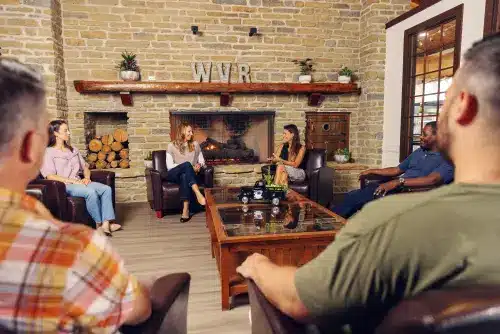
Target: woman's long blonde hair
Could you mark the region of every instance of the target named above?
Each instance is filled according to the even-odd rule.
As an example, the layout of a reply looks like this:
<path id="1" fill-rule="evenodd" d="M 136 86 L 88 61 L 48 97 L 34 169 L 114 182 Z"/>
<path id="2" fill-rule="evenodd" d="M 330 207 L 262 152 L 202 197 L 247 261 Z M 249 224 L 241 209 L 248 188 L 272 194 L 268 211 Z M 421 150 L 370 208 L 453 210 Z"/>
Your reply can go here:
<path id="1" fill-rule="evenodd" d="M 178 127 L 176 134 L 176 137 L 174 141 L 174 144 L 181 153 L 182 154 L 184 154 L 185 146 L 184 146 L 186 135 L 187 128 L 189 127 L 193 128 L 190 124 L 186 122 L 182 122 Z M 194 136 L 192 136 L 190 140 L 186 142 L 188 147 L 189 152 L 190 152 L 194 151 Z"/>

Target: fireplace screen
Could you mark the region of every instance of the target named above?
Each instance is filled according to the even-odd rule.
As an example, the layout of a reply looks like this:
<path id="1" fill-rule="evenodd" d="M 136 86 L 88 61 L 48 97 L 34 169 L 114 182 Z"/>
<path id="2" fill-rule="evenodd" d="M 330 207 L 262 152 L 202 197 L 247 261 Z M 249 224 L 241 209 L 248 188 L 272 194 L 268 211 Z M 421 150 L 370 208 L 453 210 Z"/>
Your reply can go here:
<path id="1" fill-rule="evenodd" d="M 193 126 L 194 134 L 194 139 L 199 143 L 206 161 L 208 165 L 243 163 L 253 163 L 264 162 L 271 156 L 273 147 L 274 119 L 274 112 L 207 112 L 203 113 L 195 112 L 171 112 L 171 133 L 172 141 L 176 136 L 176 132 L 180 123 L 187 122 Z"/>

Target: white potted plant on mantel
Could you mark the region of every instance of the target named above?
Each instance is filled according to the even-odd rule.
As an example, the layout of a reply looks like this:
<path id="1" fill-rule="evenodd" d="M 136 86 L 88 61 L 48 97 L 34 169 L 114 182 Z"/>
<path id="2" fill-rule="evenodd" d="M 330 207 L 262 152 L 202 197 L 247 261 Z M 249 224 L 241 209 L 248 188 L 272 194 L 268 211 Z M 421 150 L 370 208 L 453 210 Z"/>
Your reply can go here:
<path id="1" fill-rule="evenodd" d="M 136 55 L 132 53 L 126 51 L 121 54 L 122 59 L 117 67 L 120 71 L 120 78 L 125 81 L 138 81 L 140 78 L 140 70 L 136 60 Z"/>
<path id="2" fill-rule="evenodd" d="M 343 67 L 339 73 L 338 81 L 341 83 L 347 83 L 345 84 L 351 83 L 352 75 L 352 70 L 351 70 L 347 67 Z"/>
<path id="3" fill-rule="evenodd" d="M 293 63 L 298 64 L 300 68 L 300 72 L 299 81 L 301 83 L 311 83 L 312 79 L 312 72 L 314 72 L 313 66 L 313 62 L 311 58 L 306 58 L 308 59 L 300 60 L 293 60 Z"/>

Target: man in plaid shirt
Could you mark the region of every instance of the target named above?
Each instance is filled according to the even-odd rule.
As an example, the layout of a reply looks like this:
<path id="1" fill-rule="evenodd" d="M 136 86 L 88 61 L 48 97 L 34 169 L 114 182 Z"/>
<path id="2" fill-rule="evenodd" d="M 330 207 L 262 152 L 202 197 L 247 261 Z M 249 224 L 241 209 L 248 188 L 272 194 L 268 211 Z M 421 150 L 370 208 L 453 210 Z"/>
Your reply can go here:
<path id="1" fill-rule="evenodd" d="M 41 75 L 34 70 L 14 60 L 0 58 L 0 305 L 0 326 L 13 332 L 32 333 L 64 333 L 81 332 L 104 333 L 115 332 L 121 324 L 133 325 L 144 321 L 152 314 L 148 290 L 126 271 L 120 258 L 103 235 L 80 224 L 66 224 L 55 220 L 44 206 L 35 199 L 24 194 L 28 182 L 38 174 L 48 139 L 48 117 L 45 107 L 45 92 Z"/>

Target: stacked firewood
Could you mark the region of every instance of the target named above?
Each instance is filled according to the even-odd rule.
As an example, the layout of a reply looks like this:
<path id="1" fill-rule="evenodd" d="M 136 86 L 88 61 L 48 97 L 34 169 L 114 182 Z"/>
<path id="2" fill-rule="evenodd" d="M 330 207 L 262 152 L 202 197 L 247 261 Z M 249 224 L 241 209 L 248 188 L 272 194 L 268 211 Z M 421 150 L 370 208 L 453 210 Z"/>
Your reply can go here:
<path id="1" fill-rule="evenodd" d="M 89 142 L 87 160 L 90 169 L 124 168 L 129 168 L 130 166 L 128 143 L 128 134 L 126 130 L 118 128 L 113 131 L 113 134 L 108 134 L 101 136 L 97 136 Z"/>

